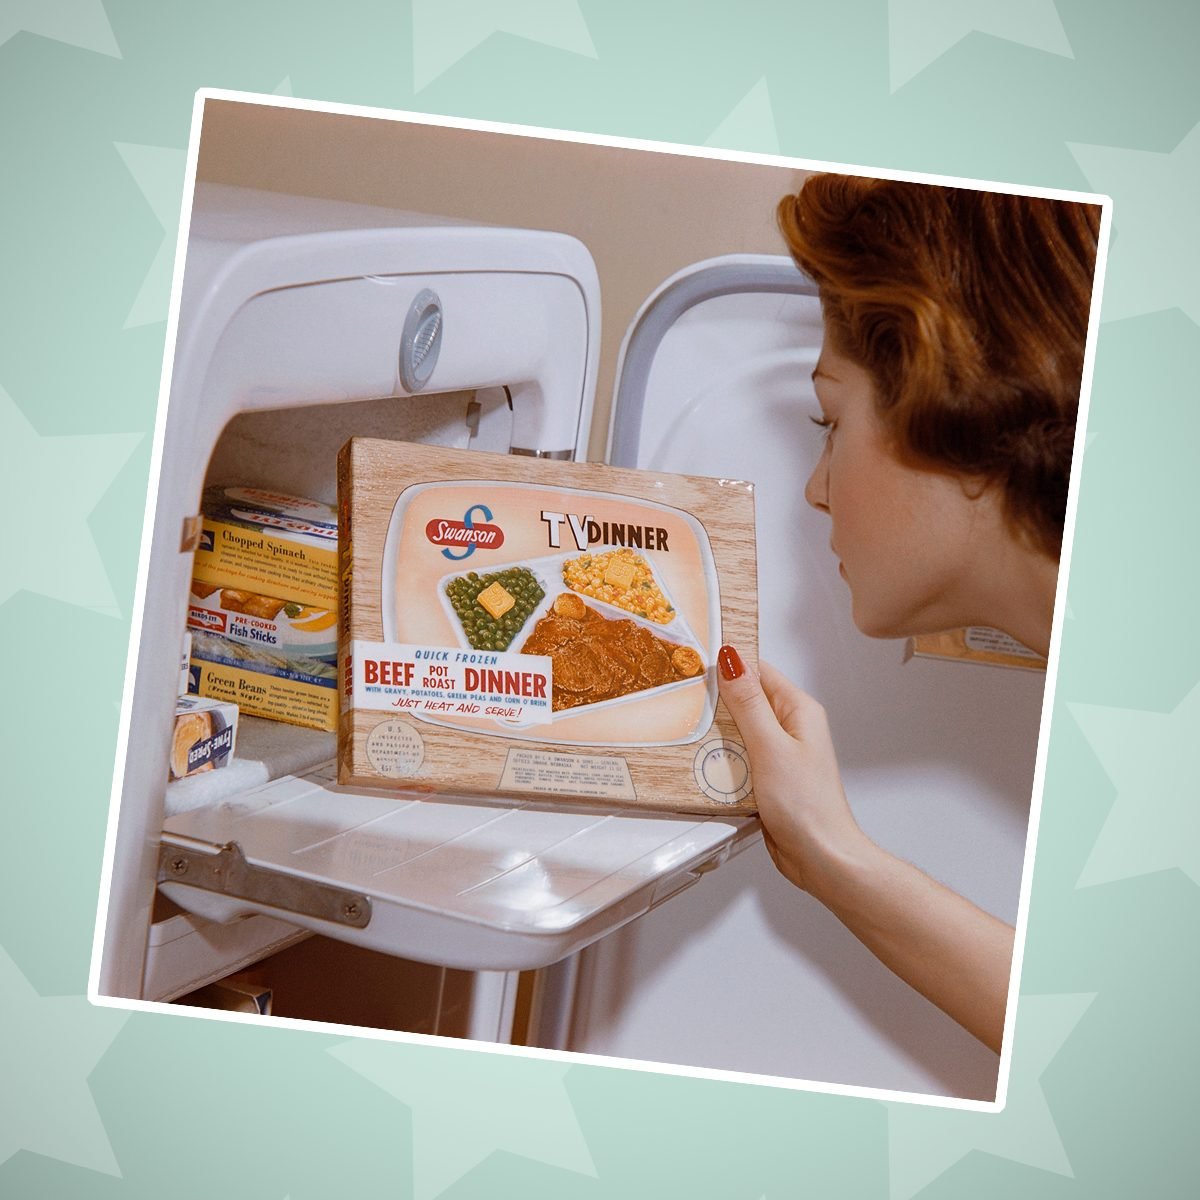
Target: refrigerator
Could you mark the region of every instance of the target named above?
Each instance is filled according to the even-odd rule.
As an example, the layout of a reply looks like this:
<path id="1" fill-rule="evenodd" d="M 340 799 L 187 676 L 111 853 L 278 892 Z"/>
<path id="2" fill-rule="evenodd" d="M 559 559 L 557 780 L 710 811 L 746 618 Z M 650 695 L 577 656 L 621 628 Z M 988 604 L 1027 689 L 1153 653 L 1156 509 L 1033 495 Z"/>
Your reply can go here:
<path id="1" fill-rule="evenodd" d="M 373 436 L 550 458 L 583 457 L 591 432 L 602 304 L 588 247 L 569 236 L 211 184 L 196 185 L 167 404 L 160 413 L 115 776 L 92 992 L 115 1003 L 172 1003 L 237 972 L 266 972 L 284 1015 L 824 1083 L 991 1099 L 997 1059 L 876 963 L 830 916 L 774 872 L 754 819 L 637 814 L 440 796 L 419 801 L 335 784 L 333 736 L 250 718 L 241 722 L 236 762 L 221 771 L 166 786 L 167 750 L 200 494 L 206 483 L 237 482 L 332 502 L 336 451 L 349 436 Z M 908 656 L 904 643 L 868 641 L 853 628 L 822 515 L 805 507 L 802 487 L 819 451 L 809 377 L 821 344 L 819 311 L 812 284 L 783 256 L 733 255 L 697 263 L 662 283 L 626 331 L 606 440 L 615 465 L 750 480 L 756 487 L 761 653 L 827 705 L 852 808 L 870 836 L 999 916 L 1016 919 L 1044 676 L 1039 673 Z"/>

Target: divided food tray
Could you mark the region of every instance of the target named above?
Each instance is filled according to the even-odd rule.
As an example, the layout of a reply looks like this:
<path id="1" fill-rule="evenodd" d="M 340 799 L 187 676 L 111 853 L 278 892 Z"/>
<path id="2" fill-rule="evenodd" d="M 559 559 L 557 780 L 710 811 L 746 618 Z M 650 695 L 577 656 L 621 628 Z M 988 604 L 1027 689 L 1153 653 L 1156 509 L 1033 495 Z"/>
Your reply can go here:
<path id="1" fill-rule="evenodd" d="M 666 642 L 696 651 L 703 667 L 697 675 L 637 689 L 612 698 L 554 711 L 551 724 L 691 687 L 702 687 L 705 697 L 690 730 L 684 736 L 662 744 L 687 744 L 701 738 L 712 725 L 717 703 L 715 660 L 722 636 L 719 585 L 706 530 L 695 517 L 674 507 L 639 498 L 635 502 L 641 509 L 666 511 L 687 524 L 694 534 L 700 555 L 700 568 L 707 581 L 705 615 L 709 636 L 702 640 L 679 610 L 670 622 L 661 623 L 591 595 L 581 594 L 584 604 L 608 619 L 628 620 Z M 467 561 L 442 575 L 437 584 L 437 601 L 450 632 L 447 644 L 456 649 L 475 650 L 445 589 L 450 582 L 474 571 L 481 577 L 521 567 L 531 570 L 545 593 L 504 650 L 517 653 L 559 596 L 570 591 L 563 578 L 564 564 L 585 554 L 596 556 L 627 548 L 607 541 L 581 550 L 575 548 L 472 567 Z M 443 481 L 412 485 L 399 494 L 388 525 L 382 557 L 380 586 L 384 641 L 406 642 L 398 629 L 397 606 L 414 598 L 401 596 L 396 585 L 396 568 L 401 533 L 409 506 L 426 491 L 461 486 L 461 481 Z M 629 546 L 648 568 L 652 581 L 673 608 L 672 592 L 654 563 L 654 555 Z M 532 721 L 495 718 L 495 732 L 519 734 L 532 728 Z M 554 488 L 557 493 L 583 502 L 590 496 L 612 501 L 613 494 L 570 488 Z M 479 481 L 480 489 L 530 489 L 537 485 L 500 481 Z M 426 712 L 414 713 L 415 719 L 430 724 L 455 727 L 455 723 Z M 605 743 L 586 739 L 580 744 L 634 745 L 628 741 Z"/>
<path id="2" fill-rule="evenodd" d="M 708 696 L 699 722 L 705 729 L 711 722 L 716 699 L 715 679 L 711 673 L 715 654 L 696 637 L 685 619 L 678 612 L 670 622 L 656 622 L 611 603 L 586 595 L 579 595 L 582 602 L 608 619 L 629 620 L 665 642 L 692 649 L 700 656 L 704 668 L 698 675 L 636 690 L 614 698 L 556 711 L 551 721 L 579 715 L 584 710 L 595 711 L 691 686 L 701 685 L 707 688 Z M 556 599 L 565 593 L 573 593 L 563 580 L 563 566 L 567 561 L 580 557 L 580 552 L 573 551 L 495 565 L 476 573 L 482 578 L 520 567 L 530 570 L 545 594 L 520 625 L 505 650 L 516 653 L 532 635 L 539 621 L 550 612 Z M 469 573 L 459 570 L 448 573 L 438 583 L 438 594 L 443 611 L 463 650 L 482 649 L 473 644 L 447 592 L 447 584 Z M 670 602 L 671 597 L 651 562 L 643 558 L 659 591 Z M 601 546 L 587 552 L 597 556 L 620 548 L 613 546 Z M 502 722 L 520 728 L 516 722 Z"/>

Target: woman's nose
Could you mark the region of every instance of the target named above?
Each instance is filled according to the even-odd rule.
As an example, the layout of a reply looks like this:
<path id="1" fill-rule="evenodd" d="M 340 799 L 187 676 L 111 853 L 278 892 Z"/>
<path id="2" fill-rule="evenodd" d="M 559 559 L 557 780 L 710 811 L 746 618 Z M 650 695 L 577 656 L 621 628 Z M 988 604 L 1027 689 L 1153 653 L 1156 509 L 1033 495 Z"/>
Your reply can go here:
<path id="1" fill-rule="evenodd" d="M 824 512 L 829 512 L 828 495 L 828 450 L 826 449 L 822 454 L 807 482 L 804 491 L 806 501 L 813 507 Z"/>

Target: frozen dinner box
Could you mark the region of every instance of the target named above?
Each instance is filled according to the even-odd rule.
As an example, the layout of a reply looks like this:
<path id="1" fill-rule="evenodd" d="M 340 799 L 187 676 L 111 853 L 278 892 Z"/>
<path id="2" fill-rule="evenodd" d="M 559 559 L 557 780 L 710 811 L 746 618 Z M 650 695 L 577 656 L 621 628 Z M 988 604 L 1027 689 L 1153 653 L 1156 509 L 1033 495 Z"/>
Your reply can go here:
<path id="1" fill-rule="evenodd" d="M 561 801 L 697 813 L 755 811 L 748 760 L 735 725 L 716 693 L 716 654 L 723 642 L 732 642 L 753 666 L 756 659 L 757 599 L 752 484 L 357 438 L 342 448 L 338 465 L 340 573 L 339 644 L 339 783 L 415 791 Z"/>

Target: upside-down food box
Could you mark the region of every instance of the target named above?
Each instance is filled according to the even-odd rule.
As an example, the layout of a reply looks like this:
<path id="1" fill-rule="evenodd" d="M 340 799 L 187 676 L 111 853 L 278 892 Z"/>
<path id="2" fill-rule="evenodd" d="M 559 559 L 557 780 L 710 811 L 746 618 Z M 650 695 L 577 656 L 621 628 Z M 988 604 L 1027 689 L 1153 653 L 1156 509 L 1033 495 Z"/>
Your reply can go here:
<path id="1" fill-rule="evenodd" d="M 750 483 L 354 438 L 342 449 L 338 464 L 340 581 L 338 782 L 376 788 L 696 813 L 749 813 L 755 810 L 748 758 L 734 722 L 717 695 L 716 656 L 722 643 L 733 643 L 751 667 L 756 663 L 757 614 L 753 487 Z"/>
<path id="2" fill-rule="evenodd" d="M 232 759 L 236 741 L 238 710 L 236 704 L 190 695 L 180 695 L 176 702 L 176 716 L 170 756 L 169 779 L 175 780 L 226 766 Z"/>

